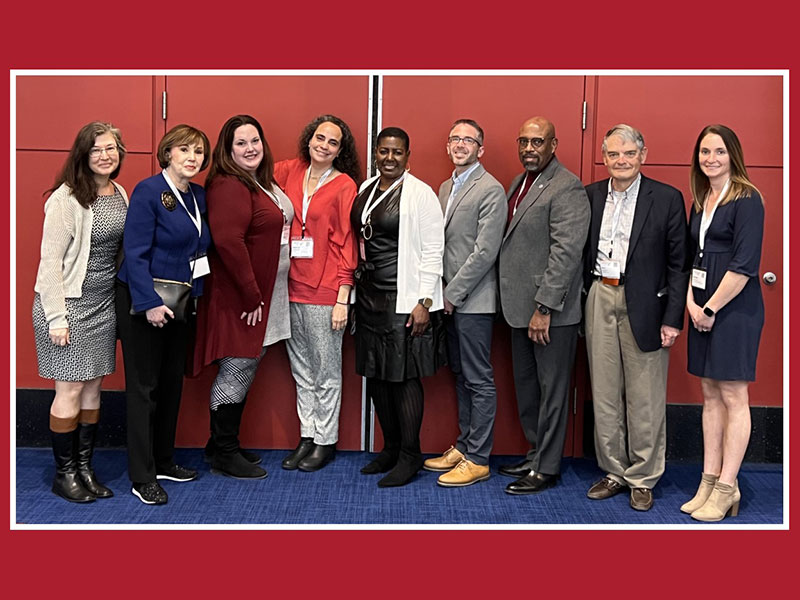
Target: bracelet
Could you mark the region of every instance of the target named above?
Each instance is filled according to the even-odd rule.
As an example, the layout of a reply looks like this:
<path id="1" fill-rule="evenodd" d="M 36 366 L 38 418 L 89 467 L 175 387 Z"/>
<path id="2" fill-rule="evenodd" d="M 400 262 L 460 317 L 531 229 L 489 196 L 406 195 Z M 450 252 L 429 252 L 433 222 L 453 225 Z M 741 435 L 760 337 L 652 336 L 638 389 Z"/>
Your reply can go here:
<path id="1" fill-rule="evenodd" d="M 341 302 L 337 300 L 336 303 L 337 304 L 347 306 L 349 306 L 349 302 Z"/>

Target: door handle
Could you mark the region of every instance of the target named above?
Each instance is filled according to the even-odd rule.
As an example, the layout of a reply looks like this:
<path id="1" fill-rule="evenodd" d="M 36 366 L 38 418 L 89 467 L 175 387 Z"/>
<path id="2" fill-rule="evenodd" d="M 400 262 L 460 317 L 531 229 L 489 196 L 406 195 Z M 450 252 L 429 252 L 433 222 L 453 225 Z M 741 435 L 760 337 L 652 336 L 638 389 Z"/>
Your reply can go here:
<path id="1" fill-rule="evenodd" d="M 763 276 L 763 280 L 766 285 L 772 285 L 776 282 L 777 278 L 775 274 L 772 272 L 766 272 Z"/>

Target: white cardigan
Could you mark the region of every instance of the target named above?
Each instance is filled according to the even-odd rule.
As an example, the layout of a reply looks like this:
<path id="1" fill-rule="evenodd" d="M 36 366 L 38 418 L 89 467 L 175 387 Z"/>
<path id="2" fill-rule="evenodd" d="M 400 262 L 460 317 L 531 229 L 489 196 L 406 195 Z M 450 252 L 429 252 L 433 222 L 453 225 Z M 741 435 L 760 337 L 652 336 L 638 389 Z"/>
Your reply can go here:
<path id="1" fill-rule="evenodd" d="M 44 205 L 45 214 L 41 247 L 41 256 L 34 290 L 40 294 L 45 315 L 49 329 L 68 328 L 65 298 L 78 298 L 82 296 L 82 287 L 86 274 L 90 249 L 93 218 L 93 210 L 80 205 L 67 184 L 62 184 L 53 192 Z M 124 189 L 119 184 L 113 183 L 128 204 L 128 197 Z"/>
<path id="2" fill-rule="evenodd" d="M 401 314 L 409 314 L 422 298 L 430 298 L 434 301 L 430 311 L 443 309 L 442 285 L 444 241 L 443 215 L 438 198 L 430 186 L 407 172 L 401 190 L 398 250 L 396 313 Z M 380 176 L 376 176 L 364 182 L 361 186 L 360 191 L 364 190 Z"/>

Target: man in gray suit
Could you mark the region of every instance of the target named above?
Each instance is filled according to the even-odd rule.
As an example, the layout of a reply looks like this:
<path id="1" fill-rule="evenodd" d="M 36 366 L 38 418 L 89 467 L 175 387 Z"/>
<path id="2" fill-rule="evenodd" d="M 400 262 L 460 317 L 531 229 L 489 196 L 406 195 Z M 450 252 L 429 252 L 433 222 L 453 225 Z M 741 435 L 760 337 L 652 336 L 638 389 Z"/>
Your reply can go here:
<path id="1" fill-rule="evenodd" d="M 559 476 L 566 430 L 570 376 L 575 354 L 579 324 L 581 319 L 580 293 L 582 281 L 581 260 L 590 220 L 588 199 L 580 180 L 554 157 L 558 142 L 553 124 L 543 117 L 534 117 L 523 123 L 517 140 L 520 160 L 526 171 L 514 179 L 508 193 L 510 219 L 499 255 L 499 281 L 502 312 L 511 329 L 512 359 L 519 415 L 525 435 L 532 447 L 522 463 L 500 467 L 501 474 L 519 478 L 505 488 L 509 494 L 528 494 L 540 492 L 555 485 Z"/>
<path id="2" fill-rule="evenodd" d="M 456 442 L 442 456 L 425 460 L 424 469 L 445 472 L 437 479 L 440 486 L 451 487 L 466 486 L 489 478 L 488 462 L 493 440 L 493 430 L 496 411 L 496 391 L 490 358 L 493 324 L 497 306 L 497 286 L 495 266 L 506 222 L 507 206 L 503 186 L 483 168 L 479 161 L 484 152 L 484 132 L 474 120 L 460 119 L 454 123 L 449 134 L 446 149 L 455 168 L 451 177 L 441 185 L 438 194 L 445 219 L 444 290 L 445 318 L 448 340 L 448 357 L 451 370 L 455 373 L 460 434 Z"/>

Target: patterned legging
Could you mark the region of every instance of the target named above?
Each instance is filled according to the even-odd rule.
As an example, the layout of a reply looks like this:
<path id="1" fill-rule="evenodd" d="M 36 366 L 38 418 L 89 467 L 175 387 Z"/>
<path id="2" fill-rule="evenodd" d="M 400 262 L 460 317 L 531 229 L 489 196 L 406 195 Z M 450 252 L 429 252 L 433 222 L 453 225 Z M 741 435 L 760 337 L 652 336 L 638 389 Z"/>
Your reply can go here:
<path id="1" fill-rule="evenodd" d="M 258 358 L 225 357 L 218 360 L 219 372 L 211 387 L 210 400 L 210 410 L 216 410 L 221 404 L 237 404 L 243 402 L 248 391 L 254 379 L 258 366 L 266 351 L 264 346 Z"/>

